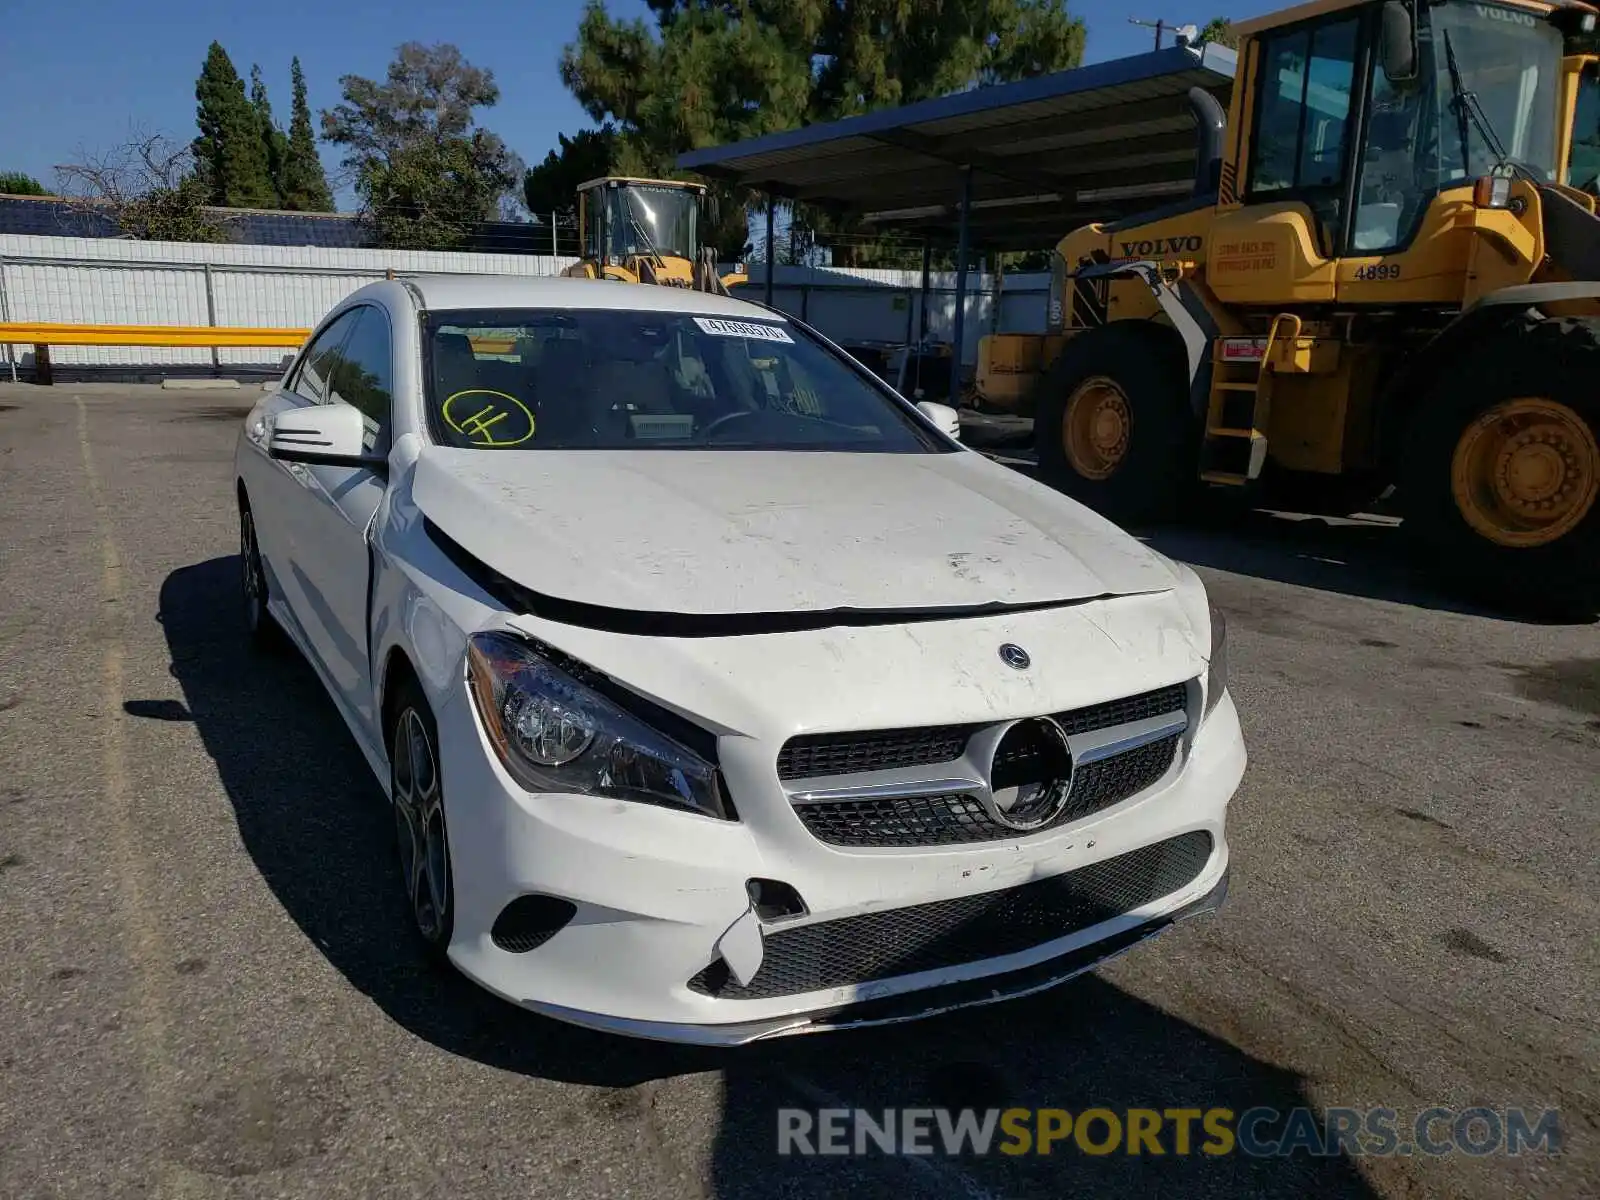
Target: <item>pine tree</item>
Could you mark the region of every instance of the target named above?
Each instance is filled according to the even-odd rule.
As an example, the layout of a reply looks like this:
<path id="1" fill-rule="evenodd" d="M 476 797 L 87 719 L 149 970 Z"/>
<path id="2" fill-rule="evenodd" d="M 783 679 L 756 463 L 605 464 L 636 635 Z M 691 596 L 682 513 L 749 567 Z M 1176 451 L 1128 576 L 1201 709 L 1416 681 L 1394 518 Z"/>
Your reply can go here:
<path id="1" fill-rule="evenodd" d="M 0 171 L 0 194 L 44 196 L 51 194 L 38 180 L 22 172 Z"/>
<path id="2" fill-rule="evenodd" d="M 244 85 L 222 45 L 212 42 L 196 87 L 198 136 L 192 147 L 211 204 L 232 207 L 270 207 L 276 203 L 257 115 L 246 94 Z"/>
<path id="3" fill-rule="evenodd" d="M 292 113 L 282 175 L 282 203 L 285 208 L 298 211 L 329 212 L 335 208 L 322 163 L 317 152 L 303 71 L 297 56 L 292 63 Z"/>
<path id="4" fill-rule="evenodd" d="M 274 123 L 269 99 L 259 66 L 253 64 L 251 70 L 251 82 L 250 99 L 266 159 L 268 175 L 272 188 L 274 199 L 273 207 L 283 207 L 283 174 L 287 151 L 287 139 L 283 131 Z"/>

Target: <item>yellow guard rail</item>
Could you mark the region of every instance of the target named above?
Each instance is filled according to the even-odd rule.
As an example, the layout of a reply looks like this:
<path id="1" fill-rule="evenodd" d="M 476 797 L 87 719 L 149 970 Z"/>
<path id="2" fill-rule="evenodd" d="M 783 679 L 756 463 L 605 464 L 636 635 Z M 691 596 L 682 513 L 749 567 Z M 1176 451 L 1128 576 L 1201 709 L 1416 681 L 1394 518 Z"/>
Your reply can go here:
<path id="1" fill-rule="evenodd" d="M 152 346 L 179 347 L 271 347 L 298 348 L 310 333 L 310 329 L 287 329 L 197 326 L 159 326 L 68 324 L 28 322 L 0 323 L 0 344 Z"/>

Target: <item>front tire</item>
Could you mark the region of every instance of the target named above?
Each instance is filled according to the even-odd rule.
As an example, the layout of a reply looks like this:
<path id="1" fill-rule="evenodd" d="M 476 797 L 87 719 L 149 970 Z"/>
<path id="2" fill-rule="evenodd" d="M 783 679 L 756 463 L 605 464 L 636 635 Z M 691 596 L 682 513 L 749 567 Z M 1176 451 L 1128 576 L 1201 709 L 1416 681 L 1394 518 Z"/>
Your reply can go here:
<path id="1" fill-rule="evenodd" d="M 1593 606 L 1600 602 L 1600 402 L 1593 389 L 1600 372 L 1600 321 L 1566 318 L 1531 321 L 1495 339 L 1442 379 L 1415 418 L 1408 446 L 1409 471 L 1403 487 L 1409 533 L 1439 566 L 1473 591 L 1518 605 Z"/>
<path id="2" fill-rule="evenodd" d="M 242 617 L 250 640 L 255 649 L 271 652 L 281 648 L 280 631 L 268 608 L 269 591 L 267 579 L 260 553 L 251 509 L 248 502 L 241 500 L 239 513 L 240 533 L 240 556 Z"/>
<path id="3" fill-rule="evenodd" d="M 1196 482 L 1198 425 L 1190 407 L 1184 359 L 1163 330 L 1131 321 L 1086 331 L 1069 340 L 1035 391 L 1035 436 L 1041 479 L 1118 522 L 1133 523 L 1170 518 Z"/>
<path id="4" fill-rule="evenodd" d="M 452 936 L 454 916 L 453 881 L 444 805 L 436 722 L 416 683 L 409 680 L 400 683 L 391 711 L 389 746 L 391 789 L 402 881 L 412 924 L 430 958 L 443 962 Z"/>

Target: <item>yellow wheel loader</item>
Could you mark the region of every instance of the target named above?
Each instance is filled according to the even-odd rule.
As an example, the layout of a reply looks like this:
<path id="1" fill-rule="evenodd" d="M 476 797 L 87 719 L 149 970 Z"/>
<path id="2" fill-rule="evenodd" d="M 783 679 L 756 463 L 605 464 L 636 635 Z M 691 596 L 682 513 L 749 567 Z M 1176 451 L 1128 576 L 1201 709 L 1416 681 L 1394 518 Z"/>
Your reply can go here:
<path id="1" fill-rule="evenodd" d="M 610 176 L 589 181 L 578 188 L 579 229 L 583 258 L 563 273 L 568 276 L 656 284 L 727 294 L 728 288 L 748 281 L 741 267 L 726 276 L 718 276 L 714 249 L 701 244 L 701 219 L 708 189 L 697 183 Z"/>
<path id="2" fill-rule="evenodd" d="M 1056 248 L 1048 335 L 990 347 L 983 362 L 1023 361 L 1031 350 L 1041 369 L 1031 395 L 1042 478 L 1122 521 L 1173 516 L 1199 483 L 1250 493 L 1320 481 L 1356 504 L 1395 484 L 1407 528 L 1434 559 L 1473 583 L 1532 599 L 1600 599 L 1600 227 L 1594 194 L 1566 182 L 1575 108 L 1585 105 L 1579 60 L 1564 59 L 1564 35 L 1594 28 L 1594 8 L 1565 0 L 1320 0 L 1240 25 L 1239 66 L 1229 114 L 1205 91 L 1190 93 L 1201 132 L 1200 173 L 1193 198 L 1129 219 L 1075 230 Z"/>

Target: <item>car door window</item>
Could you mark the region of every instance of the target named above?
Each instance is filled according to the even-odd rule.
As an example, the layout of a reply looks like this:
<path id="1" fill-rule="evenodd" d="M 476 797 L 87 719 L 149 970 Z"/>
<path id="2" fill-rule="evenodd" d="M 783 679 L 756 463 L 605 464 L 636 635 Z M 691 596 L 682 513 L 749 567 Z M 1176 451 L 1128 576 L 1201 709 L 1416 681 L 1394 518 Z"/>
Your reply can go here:
<path id="1" fill-rule="evenodd" d="M 342 314 L 316 337 L 303 355 L 290 387 L 297 394 L 313 402 L 322 403 L 326 397 L 328 376 L 338 357 L 345 341 L 355 324 L 359 311 L 353 309 Z"/>
<path id="2" fill-rule="evenodd" d="M 359 317 L 337 358 L 328 377 L 327 403 L 347 403 L 360 410 L 366 418 L 370 439 L 369 448 L 386 444 L 391 425 L 392 377 L 392 341 L 386 315 L 374 306 L 364 306 L 358 310 Z"/>

